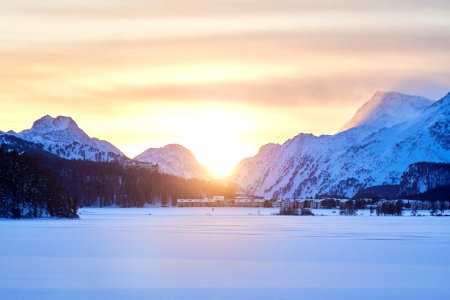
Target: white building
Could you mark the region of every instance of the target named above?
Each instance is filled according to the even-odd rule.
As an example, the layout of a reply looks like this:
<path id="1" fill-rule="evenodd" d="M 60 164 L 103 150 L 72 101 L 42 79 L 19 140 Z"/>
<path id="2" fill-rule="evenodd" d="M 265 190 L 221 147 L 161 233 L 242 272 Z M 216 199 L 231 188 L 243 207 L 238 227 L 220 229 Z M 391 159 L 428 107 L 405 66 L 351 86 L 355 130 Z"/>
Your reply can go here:
<path id="1" fill-rule="evenodd" d="M 245 207 L 260 207 L 264 206 L 265 200 L 261 198 L 249 196 L 239 196 L 234 198 L 234 206 Z"/>
<path id="2" fill-rule="evenodd" d="M 227 204 L 224 197 L 222 196 L 216 196 L 212 198 L 194 199 L 177 199 L 177 206 L 180 207 L 219 207 L 227 205 Z"/>

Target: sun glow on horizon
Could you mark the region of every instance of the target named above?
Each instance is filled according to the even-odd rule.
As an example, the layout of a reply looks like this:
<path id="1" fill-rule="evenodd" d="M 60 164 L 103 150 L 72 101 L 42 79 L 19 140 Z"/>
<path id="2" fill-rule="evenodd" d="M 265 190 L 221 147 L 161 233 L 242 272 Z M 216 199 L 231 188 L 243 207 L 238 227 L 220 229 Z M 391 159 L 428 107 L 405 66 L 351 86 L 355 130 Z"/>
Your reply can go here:
<path id="1" fill-rule="evenodd" d="M 30 0 L 3 1 L 0 12 L 0 22 L 6 30 L 0 31 L 0 131 L 29 129 L 34 120 L 48 114 L 54 116 L 71 116 L 89 136 L 109 141 L 131 158 L 151 147 L 162 147 L 171 143 L 181 144 L 192 152 L 200 162 L 217 177 L 227 176 L 243 158 L 255 155 L 260 147 L 267 143 L 282 143 L 299 133 L 332 134 L 339 130 L 376 90 L 398 91 L 435 99 L 448 92 L 450 61 L 448 57 L 450 20 L 448 16 L 450 2 L 438 0 L 420 1 L 382 1 L 376 5 L 366 1 L 294 1 L 288 0 L 240 1 L 211 0 L 189 1 L 107 1 L 41 0 L 38 5 Z"/>
<path id="2" fill-rule="evenodd" d="M 246 147 L 246 149 L 236 143 L 231 147 L 224 147 L 218 150 L 217 146 L 213 145 L 208 146 L 203 143 L 198 143 L 194 142 L 189 144 L 184 144 L 177 142 L 171 142 L 153 143 L 150 145 L 142 146 L 141 144 L 134 146 L 125 146 L 122 150 L 129 158 L 133 158 L 140 154 L 149 148 L 161 148 L 169 144 L 174 143 L 179 144 L 185 147 L 193 153 L 199 163 L 207 169 L 215 179 L 223 179 L 231 175 L 234 169 L 242 159 L 252 156 L 256 154 L 251 147 Z"/>
<path id="3" fill-rule="evenodd" d="M 236 165 L 244 158 L 255 154 L 255 141 L 252 137 L 257 129 L 258 119 L 258 113 L 251 114 L 242 106 L 214 104 L 207 105 L 201 104 L 193 105 L 179 103 L 153 108 L 150 118 L 141 112 L 134 112 L 135 116 L 147 129 L 143 136 L 149 135 L 145 140 L 136 140 L 123 143 L 123 151 L 127 154 L 132 154 L 131 158 L 144 151 L 149 147 L 146 141 L 151 141 L 151 147 L 162 147 L 171 143 L 181 144 L 192 152 L 199 162 L 217 178 L 222 178 L 230 175 Z M 158 128 L 158 136 L 153 136 L 154 128 Z"/>

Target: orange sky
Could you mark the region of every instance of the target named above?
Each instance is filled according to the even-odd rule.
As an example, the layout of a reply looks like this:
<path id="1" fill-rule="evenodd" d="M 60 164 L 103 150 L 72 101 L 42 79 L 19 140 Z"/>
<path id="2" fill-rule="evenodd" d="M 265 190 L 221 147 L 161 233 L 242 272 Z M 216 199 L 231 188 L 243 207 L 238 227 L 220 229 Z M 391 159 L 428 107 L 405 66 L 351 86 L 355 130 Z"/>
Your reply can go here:
<path id="1" fill-rule="evenodd" d="M 72 116 L 89 135 L 108 140 L 132 157 L 150 147 L 159 147 L 169 143 L 180 143 L 192 150 L 198 159 L 217 174 L 224 175 L 243 157 L 254 155 L 260 146 L 268 142 L 282 142 L 300 132 L 333 133 L 347 121 L 358 107 L 377 90 L 394 90 L 436 98 L 448 92 L 450 84 L 450 3 L 446 1 L 323 1 L 266 0 L 114 1 L 15 1 L 0 1 L 0 129 L 18 131 L 30 127 L 34 120 L 46 114 Z"/>

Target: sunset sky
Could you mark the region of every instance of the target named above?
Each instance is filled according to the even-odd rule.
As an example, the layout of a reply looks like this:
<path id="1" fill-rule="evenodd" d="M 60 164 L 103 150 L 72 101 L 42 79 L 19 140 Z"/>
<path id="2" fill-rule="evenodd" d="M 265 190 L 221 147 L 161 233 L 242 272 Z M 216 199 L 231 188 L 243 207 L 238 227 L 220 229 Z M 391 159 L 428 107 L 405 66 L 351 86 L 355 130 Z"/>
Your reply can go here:
<path id="1" fill-rule="evenodd" d="M 256 154 L 260 146 L 269 142 L 282 142 L 301 132 L 334 134 L 376 90 L 392 90 L 425 96 L 436 99 L 448 93 L 450 85 L 450 0 L 406 1 L 366 1 L 362 0 L 340 1 L 249 0 L 119 1 L 74 1 L 64 0 L 44 1 L 0 0 L 0 130 L 20 130 L 31 127 L 33 121 L 46 114 L 71 116 L 89 135 L 110 141 L 132 158 L 149 147 L 160 147 L 170 143 L 179 143 L 190 149 L 204 165 L 219 175 L 227 174 L 242 158 Z"/>

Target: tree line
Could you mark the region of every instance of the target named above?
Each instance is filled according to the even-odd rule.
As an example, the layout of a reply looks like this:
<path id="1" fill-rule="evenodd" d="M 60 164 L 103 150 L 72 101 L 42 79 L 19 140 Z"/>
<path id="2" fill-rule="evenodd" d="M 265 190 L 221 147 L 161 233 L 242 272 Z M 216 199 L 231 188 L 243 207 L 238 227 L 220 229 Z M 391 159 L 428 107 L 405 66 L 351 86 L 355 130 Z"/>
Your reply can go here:
<path id="1" fill-rule="evenodd" d="M 10 151 L 0 147 L 0 218 L 27 218 L 48 217 L 77 218 L 77 204 L 75 198 L 69 195 L 59 179 L 49 170 L 41 167 L 37 160 L 25 154 L 20 155 L 16 150 Z"/>
<path id="2" fill-rule="evenodd" d="M 233 198 L 235 194 L 235 188 L 234 184 L 211 180 L 188 179 L 166 174 L 158 173 L 142 167 L 131 166 L 116 162 L 96 162 L 80 160 L 69 160 L 60 158 L 54 155 L 36 153 L 30 154 L 19 154 L 14 150 L 1 149 L 0 163 L 1 170 L 0 181 L 0 217 L 41 217 L 47 215 L 57 217 L 76 217 L 76 207 L 97 206 L 141 207 L 146 204 L 153 204 L 166 206 L 175 205 L 178 198 L 194 198 L 211 197 L 215 195 L 223 195 L 227 198 Z M 63 207 L 71 207 L 72 211 Z"/>

